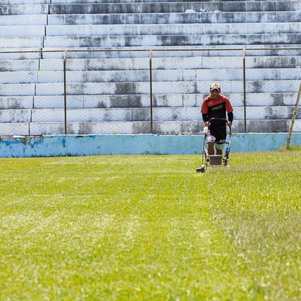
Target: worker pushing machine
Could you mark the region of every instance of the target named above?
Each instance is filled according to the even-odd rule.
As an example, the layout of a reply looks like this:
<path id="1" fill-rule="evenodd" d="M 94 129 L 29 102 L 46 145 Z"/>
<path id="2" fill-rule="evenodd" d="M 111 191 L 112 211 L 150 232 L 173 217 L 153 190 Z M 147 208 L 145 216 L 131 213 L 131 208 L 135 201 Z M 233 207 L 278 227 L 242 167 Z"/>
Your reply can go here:
<path id="1" fill-rule="evenodd" d="M 204 134 L 207 135 L 208 145 L 208 154 L 209 156 L 222 158 L 223 150 L 227 135 L 227 126 L 231 127 L 233 119 L 233 110 L 232 105 L 229 98 L 221 94 L 221 86 L 219 82 L 215 82 L 210 85 L 210 93 L 203 101 L 201 107 L 201 111 L 203 119 L 204 125 Z M 214 163 L 212 161 L 211 164 L 217 165 L 221 164 L 221 160 Z"/>

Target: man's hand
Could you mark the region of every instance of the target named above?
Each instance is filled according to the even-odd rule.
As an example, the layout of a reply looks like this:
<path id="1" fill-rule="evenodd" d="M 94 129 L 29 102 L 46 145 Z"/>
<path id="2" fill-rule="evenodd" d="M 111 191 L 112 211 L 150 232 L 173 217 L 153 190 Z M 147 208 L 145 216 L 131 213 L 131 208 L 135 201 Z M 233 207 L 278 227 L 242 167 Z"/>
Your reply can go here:
<path id="1" fill-rule="evenodd" d="M 208 133 L 208 126 L 205 126 L 203 129 L 203 134 L 207 135 Z"/>

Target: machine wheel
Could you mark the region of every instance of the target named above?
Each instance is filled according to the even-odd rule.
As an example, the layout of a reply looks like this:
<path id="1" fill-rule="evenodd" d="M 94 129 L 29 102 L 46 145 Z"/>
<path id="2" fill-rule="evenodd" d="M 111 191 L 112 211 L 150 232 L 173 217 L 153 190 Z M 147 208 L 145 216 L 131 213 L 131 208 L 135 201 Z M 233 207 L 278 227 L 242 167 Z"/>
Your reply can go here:
<path id="1" fill-rule="evenodd" d="M 203 165 L 202 165 L 196 169 L 196 172 L 199 173 L 205 173 L 206 171 L 206 167 Z"/>

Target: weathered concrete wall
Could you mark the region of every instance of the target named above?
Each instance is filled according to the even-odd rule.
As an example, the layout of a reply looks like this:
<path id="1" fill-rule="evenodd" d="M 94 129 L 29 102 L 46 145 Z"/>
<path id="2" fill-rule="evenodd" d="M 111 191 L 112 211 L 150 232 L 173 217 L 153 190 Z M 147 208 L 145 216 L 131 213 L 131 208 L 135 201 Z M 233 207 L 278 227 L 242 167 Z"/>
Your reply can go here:
<path id="1" fill-rule="evenodd" d="M 95 24 L 164 24 L 207 23 L 257 23 L 264 22 L 268 23 L 273 22 L 300 22 L 300 11 L 281 11 L 263 12 L 260 14 L 257 12 L 248 12 L 248 15 L 244 12 L 224 12 L 216 11 L 215 13 L 209 12 L 164 13 L 156 14 L 157 13 L 150 14 L 130 13 L 126 14 L 122 13 L 100 14 L 81 14 L 59 15 L 55 14 L 49 15 L 48 24 L 53 25 L 72 25 Z"/>
<path id="2" fill-rule="evenodd" d="M 122 36 L 127 35 L 191 35 L 197 34 L 199 35 L 216 34 L 239 34 L 243 35 L 247 33 L 250 34 L 277 33 L 299 33 L 301 30 L 301 23 L 285 23 L 230 23 L 222 24 L 218 23 L 198 24 L 144 24 L 98 25 L 49 25 L 46 32 L 47 36 L 57 36 L 76 35 L 85 36 L 118 35 Z M 21 33 L 25 30 L 20 26 L 10 26 L 10 30 L 9 34 L 14 35 L 17 33 Z M 32 31 L 32 34 L 40 35 L 40 27 L 36 26 L 32 28 L 27 28 Z M 7 35 L 6 26 L 0 29 L 0 36 L 3 30 Z"/>
<path id="3" fill-rule="evenodd" d="M 61 136 L 3 139 L 0 142 L 0 157 L 26 157 L 49 156 L 78 156 L 95 155 L 118 154 L 199 154 L 202 143 L 202 136 L 168 136 L 146 135 L 91 135 L 89 136 Z M 288 134 L 237 134 L 233 136 L 232 147 L 232 152 L 257 152 L 277 150 L 285 145 Z M 301 134 L 294 134 L 292 143 L 301 145 Z"/>
<path id="4" fill-rule="evenodd" d="M 140 1 L 116 0 L 0 0 L 0 48 L 63 47 L 106 47 L 135 46 L 142 47 L 167 46 L 189 46 L 232 47 L 273 45 L 274 50 L 248 51 L 246 60 L 247 70 L 247 123 L 249 131 L 287 131 L 301 76 L 301 50 L 296 49 L 289 51 L 277 50 L 277 46 L 287 45 L 298 46 L 301 40 L 301 1 L 241 1 L 204 1 L 144 0 Z M 90 53 L 84 52 L 68 53 L 67 68 L 67 100 L 69 133 L 80 134 L 123 133 L 131 134 L 148 132 L 150 115 L 149 106 L 149 52 L 114 52 L 110 51 Z M 200 121 L 199 107 L 203 97 L 208 93 L 209 82 L 217 80 L 221 81 L 224 93 L 231 98 L 235 111 L 234 131 L 243 130 L 243 96 L 241 51 L 228 51 L 176 52 L 155 52 L 153 59 L 153 83 L 154 125 L 157 133 L 168 134 L 195 134 L 200 132 Z M 9 54 L 0 52 L 0 135 L 63 134 L 63 53 Z M 301 129 L 297 121 L 296 130 Z"/>
<path id="5" fill-rule="evenodd" d="M 143 2 L 135 3 L 108 3 L 86 4 L 58 4 L 51 5 L 50 10 L 51 14 L 79 14 L 112 13 L 116 12 L 123 13 L 147 13 L 151 12 L 160 13 L 186 12 L 194 12 L 192 11 L 201 12 L 213 11 L 233 12 L 256 11 L 275 11 L 279 10 L 286 11 L 298 11 L 301 7 L 301 3 L 298 1 L 212 1 L 190 2 L 186 2 L 155 3 L 147 3 Z"/>

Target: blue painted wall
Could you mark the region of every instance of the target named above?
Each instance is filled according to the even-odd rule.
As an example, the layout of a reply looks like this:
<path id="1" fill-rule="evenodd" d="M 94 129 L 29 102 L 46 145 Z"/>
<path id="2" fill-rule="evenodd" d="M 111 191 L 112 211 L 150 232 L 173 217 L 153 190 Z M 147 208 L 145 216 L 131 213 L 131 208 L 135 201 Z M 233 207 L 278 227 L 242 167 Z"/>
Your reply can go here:
<path id="1" fill-rule="evenodd" d="M 91 155 L 114 154 L 199 154 L 202 146 L 203 137 L 195 135 L 191 136 L 135 135 L 98 135 L 76 136 L 70 135 L 68 136 L 54 136 L 32 137 L 7 138 L 0 141 L 0 157 L 24 157 L 47 156 L 74 156 Z M 250 133 L 245 134 L 234 134 L 232 138 L 232 152 L 270 151 L 276 150 L 285 145 L 287 137 L 287 133 L 270 133 L 266 134 Z M 293 135 L 292 144 L 301 145 L 301 133 L 297 133 Z"/>

